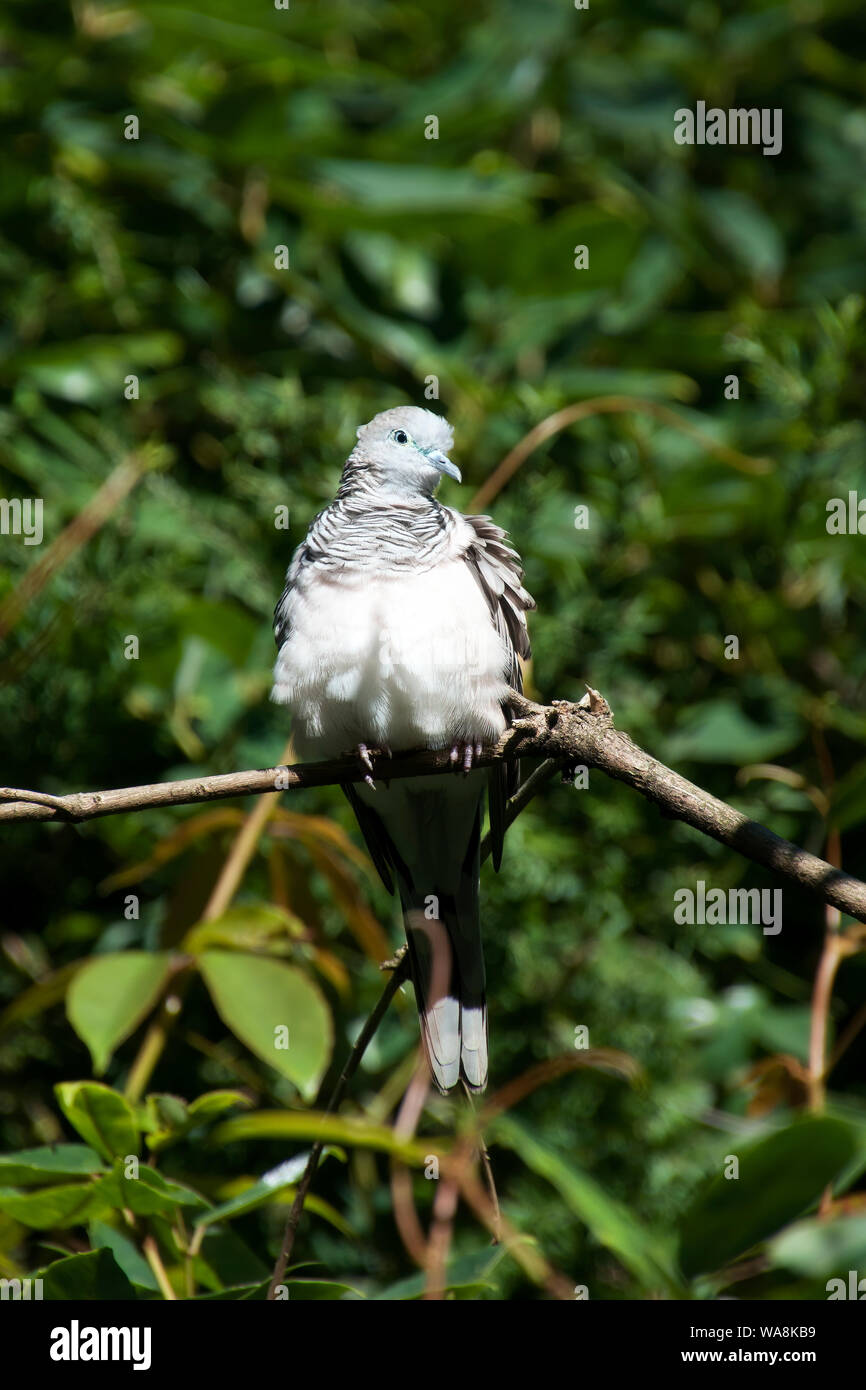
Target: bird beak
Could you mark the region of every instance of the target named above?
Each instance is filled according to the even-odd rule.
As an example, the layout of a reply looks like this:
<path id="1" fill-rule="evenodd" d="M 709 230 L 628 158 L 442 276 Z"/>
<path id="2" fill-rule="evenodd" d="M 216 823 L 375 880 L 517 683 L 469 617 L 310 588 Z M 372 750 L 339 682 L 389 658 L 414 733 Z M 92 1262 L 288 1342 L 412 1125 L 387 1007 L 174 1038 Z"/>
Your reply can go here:
<path id="1" fill-rule="evenodd" d="M 462 482 L 462 476 L 458 468 L 446 455 L 439 451 L 433 450 L 428 453 L 428 458 L 431 463 L 440 473 L 445 474 L 459 483 Z"/>

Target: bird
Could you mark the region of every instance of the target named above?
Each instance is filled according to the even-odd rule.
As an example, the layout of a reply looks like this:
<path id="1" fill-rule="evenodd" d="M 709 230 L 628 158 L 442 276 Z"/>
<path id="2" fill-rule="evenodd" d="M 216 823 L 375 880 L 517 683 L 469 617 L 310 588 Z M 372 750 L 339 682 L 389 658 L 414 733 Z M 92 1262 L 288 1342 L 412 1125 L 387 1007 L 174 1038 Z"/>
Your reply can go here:
<path id="1" fill-rule="evenodd" d="M 291 710 L 294 747 L 301 760 L 327 760 L 349 754 L 359 757 L 365 780 L 342 784 L 385 889 L 400 897 L 425 1056 L 437 1088 L 445 1094 L 462 1082 L 471 1093 L 485 1090 L 488 1077 L 488 1018 L 479 904 L 481 823 L 485 789 L 489 790 L 493 868 L 500 865 L 506 802 L 520 780 L 517 760 L 499 761 L 488 772 L 473 765 L 485 744 L 495 744 L 513 720 L 510 693 L 523 691 L 522 663 L 532 655 L 525 614 L 537 605 L 523 586 L 523 569 L 506 533 L 487 516 L 469 516 L 442 504 L 434 494 L 443 478 L 463 481 L 450 456 L 454 432 L 445 417 L 419 406 L 398 406 L 381 412 L 359 428 L 333 501 L 316 516 L 292 558 L 273 619 L 277 649 L 271 699 Z M 447 749 L 453 772 L 387 780 L 387 759 L 396 750 Z M 377 767 L 370 750 L 381 750 Z"/>

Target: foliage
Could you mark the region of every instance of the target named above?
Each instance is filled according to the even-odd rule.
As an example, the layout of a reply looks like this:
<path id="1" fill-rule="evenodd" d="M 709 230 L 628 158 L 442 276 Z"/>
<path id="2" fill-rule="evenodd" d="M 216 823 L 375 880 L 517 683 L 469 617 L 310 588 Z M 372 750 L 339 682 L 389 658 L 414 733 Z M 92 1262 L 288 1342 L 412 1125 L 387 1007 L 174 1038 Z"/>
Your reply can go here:
<path id="1" fill-rule="evenodd" d="M 0 91 L 6 127 L 0 256 L 6 298 L 0 342 L 0 492 L 44 499 L 43 547 L 2 535 L 0 690 L 4 784 L 58 792 L 273 765 L 284 757 L 286 723 L 268 700 L 272 609 L 293 547 L 333 490 L 356 427 L 386 405 L 429 400 L 454 423 L 464 484 L 442 495 L 464 509 L 506 452 L 540 421 L 574 401 L 623 396 L 542 443 L 490 506 L 519 547 L 536 600 L 529 693 L 577 699 L 589 680 L 640 744 L 779 833 L 866 875 L 866 575 L 863 535 L 827 532 L 827 501 L 865 495 L 863 29 L 853 3 L 611 1 L 579 12 L 563 0 L 417 6 L 368 0 L 238 8 L 224 0 L 38 7 L 9 0 Z M 68 825 L 15 824 L 3 834 L 0 986 L 0 1274 L 42 1274 L 46 1297 L 262 1297 L 318 1115 L 382 983 L 377 966 L 397 942 L 392 915 L 338 794 L 327 788 L 283 798 L 269 819 L 240 802 L 162 810 Z M 594 774 L 587 790 L 551 785 L 510 830 L 502 874 L 482 877 L 495 1087 L 575 1050 L 576 1028 L 631 1063 L 559 1070 L 489 1125 L 486 1135 L 505 1216 L 527 1245 L 593 1297 L 825 1297 L 826 1279 L 866 1268 L 864 955 L 853 951 L 839 967 L 827 1021 L 828 1078 L 808 1078 L 811 995 L 825 930 L 850 926 L 786 885 L 781 935 L 753 926 L 685 926 L 673 920 L 674 892 L 688 886 L 777 888 L 780 882 Z M 413 1067 L 418 1023 L 402 994 L 386 1017 L 326 1137 L 334 1149 L 310 1195 L 287 1285 L 291 1298 L 417 1298 L 425 1289 L 394 1227 L 388 1166 L 405 1162 L 425 1226 L 438 1185 L 424 1178 L 428 1153 L 448 1154 L 466 1119 L 459 1103 L 431 1099 L 417 1140 L 398 1146 L 391 1121 Z M 513 1243 L 494 1251 L 470 1208 L 460 1204 L 446 1278 L 454 1297 L 503 1299 L 545 1296 Z M 675 145 L 672 114 L 696 104 L 782 108 L 784 149 Z M 141 475 L 87 538 L 59 553 L 56 541 L 125 458 Z M 5 601 L 45 557 L 51 564 L 21 611 Z M 271 1046 L 283 1021 L 292 1045 Z"/>

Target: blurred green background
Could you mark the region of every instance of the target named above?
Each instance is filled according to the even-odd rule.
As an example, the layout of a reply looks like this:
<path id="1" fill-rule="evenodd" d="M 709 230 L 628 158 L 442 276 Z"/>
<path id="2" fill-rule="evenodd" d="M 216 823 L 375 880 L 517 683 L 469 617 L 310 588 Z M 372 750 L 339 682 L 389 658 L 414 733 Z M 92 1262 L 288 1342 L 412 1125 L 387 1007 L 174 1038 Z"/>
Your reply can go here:
<path id="1" fill-rule="evenodd" d="M 7 4 L 0 47 L 3 136 L 0 493 L 45 499 L 42 548 L 0 537 L 0 781 L 55 793 L 272 765 L 284 755 L 286 713 L 269 704 L 273 609 L 292 550 L 334 490 L 358 425 L 395 403 L 428 404 L 451 419 L 464 485 L 446 484 L 442 500 L 464 509 L 509 449 L 551 413 L 578 401 L 627 396 L 544 442 L 488 506 L 519 548 L 537 605 L 528 691 L 538 698 L 578 698 L 589 681 L 640 745 L 781 834 L 866 875 L 866 537 L 826 533 L 827 499 L 865 493 L 866 35 L 854 0 L 777 3 L 494 2 L 266 4 Z M 824 1298 L 827 1278 L 866 1265 L 866 967 L 862 953 L 841 962 L 825 1024 L 829 1077 L 808 1076 L 811 991 L 829 918 L 821 903 L 661 815 L 632 791 L 593 773 L 585 790 L 552 783 L 510 831 L 501 875 L 482 874 L 494 1088 L 573 1049 L 576 1027 L 620 1059 L 555 1077 L 526 1096 L 488 1136 L 503 1211 L 566 1280 L 597 1298 L 694 1295 Z M 199 1257 L 184 1251 L 185 1232 L 306 1144 L 280 1136 L 272 1112 L 303 1114 L 332 1080 L 383 984 L 377 965 L 400 935 L 338 791 L 293 794 L 257 833 L 235 892 L 227 880 L 251 800 L 124 815 L 77 825 L 5 825 L 0 848 L 0 1149 L 11 1153 L 75 1139 L 76 1096 L 52 1087 L 96 1076 L 134 1102 L 119 1114 L 190 1197 L 164 1192 L 126 1228 L 116 1191 L 78 1207 L 57 1191 L 76 1178 L 43 1158 L 0 1173 L 0 1273 L 12 1275 L 106 1246 L 138 1297 L 160 1297 L 160 1267 L 178 1293 L 258 1297 L 278 1247 L 290 1187 L 213 1222 Z M 385 1154 L 348 1143 L 323 1166 L 294 1251 L 325 1284 L 292 1287 L 292 1296 L 412 1297 L 424 1286 L 395 1229 Z M 412 1072 L 418 1023 L 409 995 L 388 1012 L 342 1113 L 388 1124 Z M 500 1299 L 549 1296 L 460 1206 L 447 1278 L 461 1296 Z M 696 104 L 783 108 L 784 150 L 675 145 L 674 111 Z M 673 893 L 704 879 L 710 887 L 784 887 L 784 927 L 675 925 Z M 171 970 L 194 958 L 168 1039 L 149 1070 L 138 1050 Z M 66 555 L 50 548 L 125 459 L 136 480 Z M 291 1000 L 304 1045 L 276 1065 L 257 1030 Z M 239 1093 L 259 1131 L 231 1130 L 227 1097 L 189 1113 L 189 1102 L 216 1089 Z M 461 1107 L 436 1098 L 421 1122 L 424 1145 L 452 1133 Z M 8 598 L 48 553 L 50 564 L 26 604 Z M 417 1171 L 414 1198 L 426 1227 L 436 1186 Z M 718 1182 L 726 1157 L 752 1147 L 738 1182 Z M 100 1161 L 130 1152 L 124 1125 Z M 161 1256 L 141 1259 L 147 1230 Z"/>

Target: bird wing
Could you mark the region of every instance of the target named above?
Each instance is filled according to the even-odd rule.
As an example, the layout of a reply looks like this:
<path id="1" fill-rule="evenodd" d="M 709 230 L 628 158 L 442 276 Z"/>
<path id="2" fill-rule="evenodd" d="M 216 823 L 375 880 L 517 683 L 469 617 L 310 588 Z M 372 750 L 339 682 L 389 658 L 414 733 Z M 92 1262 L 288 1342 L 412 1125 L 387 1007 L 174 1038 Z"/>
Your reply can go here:
<path id="1" fill-rule="evenodd" d="M 306 560 L 306 545 L 301 545 L 296 551 L 287 572 L 285 585 L 274 610 L 274 633 L 278 652 L 291 635 L 291 605 L 290 600 L 300 571 Z"/>
<path id="2" fill-rule="evenodd" d="M 509 655 L 506 677 L 512 689 L 522 693 L 523 681 L 520 659 L 528 660 L 532 652 L 525 614 L 537 606 L 522 584 L 523 572 L 518 554 L 508 543 L 508 535 L 487 516 L 469 516 L 464 518 L 474 532 L 474 537 L 466 550 L 464 557 L 483 593 L 494 625 Z M 491 858 L 496 871 L 500 866 L 505 829 L 505 806 L 509 797 L 515 793 L 519 784 L 519 763 L 515 760 L 507 763 L 502 761 L 490 769 L 489 784 L 490 825 L 492 845 Z M 511 723 L 511 711 L 506 701 L 502 706 L 506 719 Z"/>

